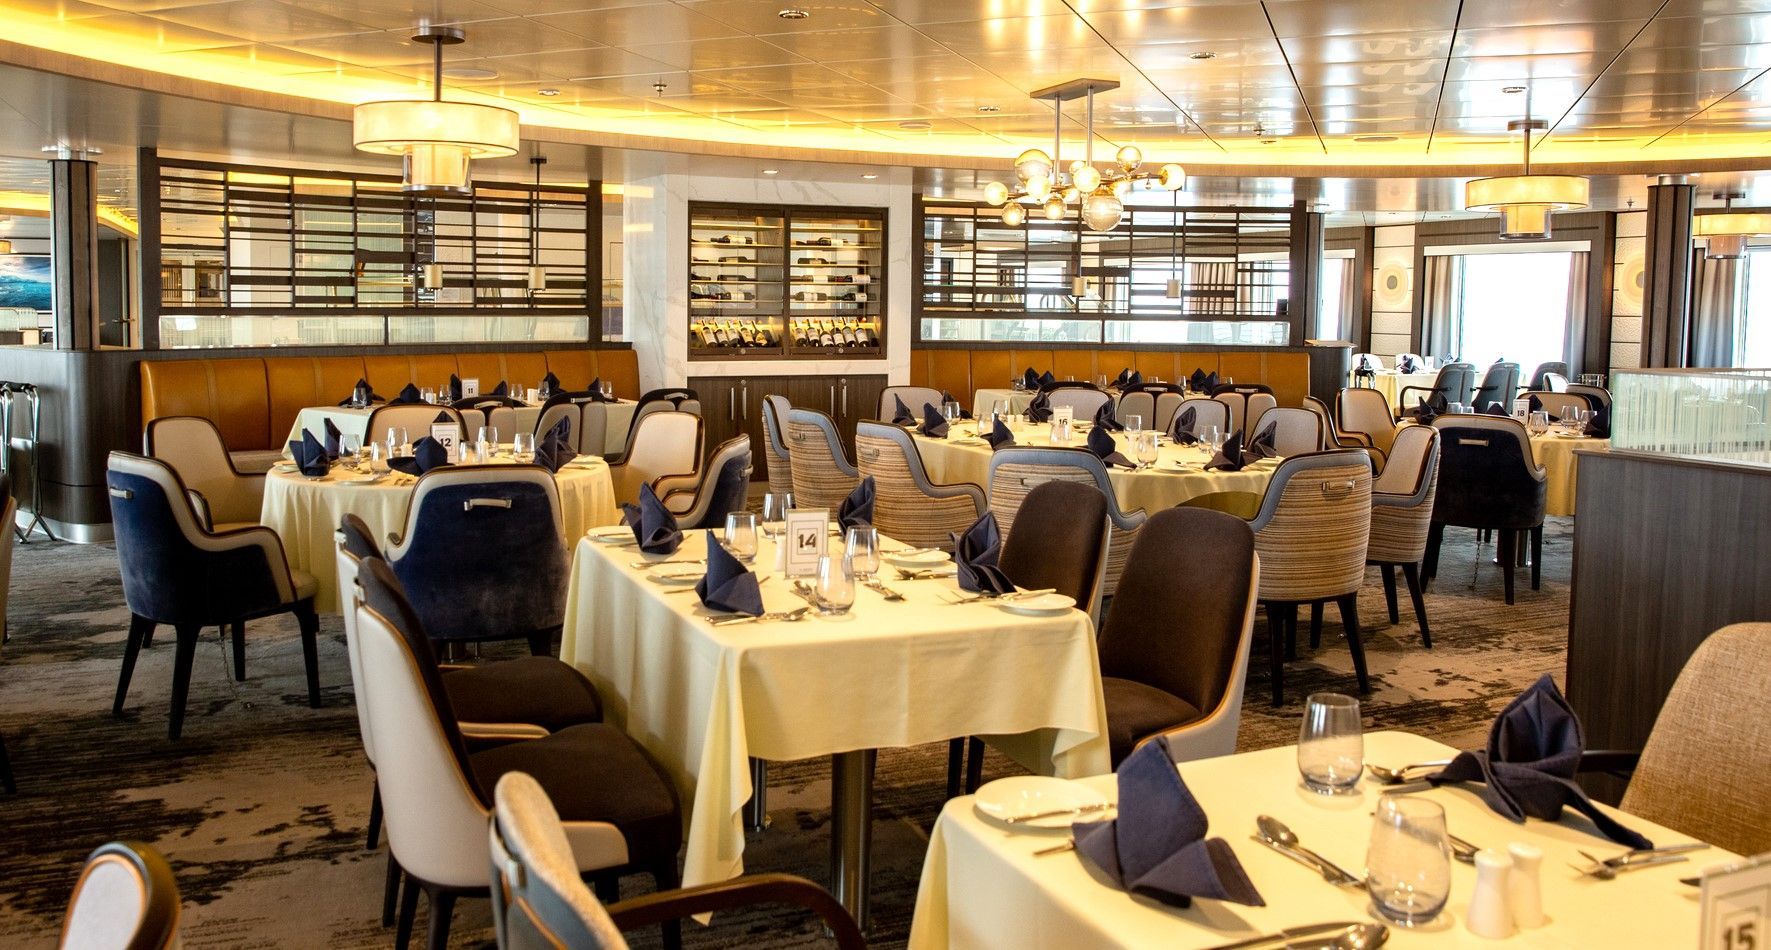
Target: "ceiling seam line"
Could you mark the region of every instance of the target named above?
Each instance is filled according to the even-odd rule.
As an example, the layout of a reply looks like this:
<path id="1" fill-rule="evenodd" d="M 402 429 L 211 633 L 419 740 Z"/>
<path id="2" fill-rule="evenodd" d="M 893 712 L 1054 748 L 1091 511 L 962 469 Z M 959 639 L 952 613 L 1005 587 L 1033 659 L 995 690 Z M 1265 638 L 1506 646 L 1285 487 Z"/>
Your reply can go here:
<path id="1" fill-rule="evenodd" d="M 1771 72 L 1771 67 L 1767 67 L 1729 92 L 1724 94 L 1648 142 L 1643 145 L 1644 149 L 1651 146 L 1672 133 L 1718 104 L 1733 96 L 1767 74 Z"/>
<path id="2" fill-rule="evenodd" d="M 1461 16 L 1464 6 L 1464 0 L 1459 0 L 1451 33 L 1451 41 L 1448 46 L 1444 69 L 1436 98 L 1434 114 L 1429 129 L 1429 134 L 1424 153 L 1430 155 L 1437 129 L 1437 125 L 1442 109 L 1445 92 L 1449 82 L 1449 74 L 1458 33 L 1461 27 Z"/>
<path id="3" fill-rule="evenodd" d="M 1065 7 L 1144 81 L 1160 95 L 1214 146 L 1227 153 L 1228 149 L 1221 143 L 1183 107 L 1121 50 L 1109 40 L 1080 12 L 1075 9 L 1070 0 L 1062 0 Z"/>
<path id="4" fill-rule="evenodd" d="M 1276 46 L 1279 50 L 1288 72 L 1298 93 L 1313 133 L 1318 140 L 1319 146 L 1325 155 L 1329 153 L 1319 127 L 1314 117 L 1312 109 L 1298 79 L 1294 68 L 1283 46 L 1271 17 L 1266 0 L 1261 0 L 1260 6 Z"/>
<path id="5" fill-rule="evenodd" d="M 1559 118 L 1545 129 L 1535 145 L 1530 146 L 1531 150 L 1536 152 L 1556 131 L 1612 66 L 1627 52 L 1633 44 L 1660 15 L 1673 0 L 1662 0 L 1661 4 L 1643 23 L 1623 46 L 1611 58 L 1582 90 Z M 1530 129 L 1524 132 L 1529 137 Z"/>

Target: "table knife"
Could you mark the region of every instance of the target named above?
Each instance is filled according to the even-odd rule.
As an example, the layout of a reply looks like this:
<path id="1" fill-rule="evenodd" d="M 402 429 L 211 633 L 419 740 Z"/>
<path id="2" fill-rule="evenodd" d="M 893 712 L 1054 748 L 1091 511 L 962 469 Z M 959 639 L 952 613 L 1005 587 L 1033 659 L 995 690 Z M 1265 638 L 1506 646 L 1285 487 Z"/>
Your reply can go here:
<path id="1" fill-rule="evenodd" d="M 1002 820 L 1007 824 L 1018 824 L 1038 820 L 1069 815 L 1082 815 L 1115 808 L 1114 803 L 1106 802 L 1100 802 L 1086 805 L 1050 810 L 1023 815 L 1017 815 L 1008 817 Z"/>
<path id="2" fill-rule="evenodd" d="M 1359 922 L 1342 921 L 1300 926 L 1281 930 L 1277 932 L 1211 947 L 1206 950 L 1242 950 L 1272 943 L 1283 943 L 1298 939 L 1328 935 L 1354 927 L 1359 926 Z"/>

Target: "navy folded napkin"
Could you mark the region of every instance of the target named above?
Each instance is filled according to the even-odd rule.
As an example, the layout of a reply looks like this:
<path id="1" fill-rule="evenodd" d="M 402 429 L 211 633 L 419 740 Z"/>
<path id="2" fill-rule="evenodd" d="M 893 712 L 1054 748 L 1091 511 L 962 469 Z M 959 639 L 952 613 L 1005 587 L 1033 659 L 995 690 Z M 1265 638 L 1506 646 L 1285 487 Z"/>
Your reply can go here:
<path id="1" fill-rule="evenodd" d="M 424 401 L 418 387 L 414 384 L 408 383 L 391 402 L 395 404 L 418 404 Z"/>
<path id="2" fill-rule="evenodd" d="M 1250 442 L 1246 453 L 1256 459 L 1274 458 L 1278 456 L 1275 444 L 1277 422 L 1272 422 L 1261 429 Z"/>
<path id="3" fill-rule="evenodd" d="M 916 419 L 900 396 L 894 394 L 895 410 L 892 423 L 898 425 L 916 425 Z"/>
<path id="4" fill-rule="evenodd" d="M 1041 380 L 1038 374 L 1029 366 L 1024 372 L 1022 379 L 1024 387 L 1029 390 L 1035 390 L 1039 388 Z"/>
<path id="5" fill-rule="evenodd" d="M 338 402 L 339 406 L 361 405 L 366 406 L 375 402 L 385 402 L 384 398 L 375 394 L 366 379 L 360 378 L 354 386 L 352 395 L 345 400 Z"/>
<path id="6" fill-rule="evenodd" d="M 1130 368 L 1124 368 L 1113 381 L 1112 386 L 1119 388 L 1124 388 L 1128 383 L 1129 377 L 1131 372 Z"/>
<path id="7" fill-rule="evenodd" d="M 488 395 L 495 396 L 504 397 L 509 395 L 508 383 L 504 380 L 500 380 Z"/>
<path id="8" fill-rule="evenodd" d="M 1483 413 L 1490 415 L 1506 417 L 1511 415 L 1499 402 L 1490 402 L 1488 406 L 1484 408 Z"/>
<path id="9" fill-rule="evenodd" d="M 937 438 L 945 438 L 949 430 L 949 425 L 936 406 L 930 405 L 925 405 L 923 422 L 917 427 L 917 431 L 926 436 Z"/>
<path id="10" fill-rule="evenodd" d="M 1187 407 L 1177 415 L 1171 424 L 1169 436 L 1176 444 L 1187 445 L 1196 444 L 1199 440 L 1192 430 L 1197 416 L 1197 407 Z"/>
<path id="11" fill-rule="evenodd" d="M 838 523 L 845 529 L 851 527 L 871 527 L 874 513 L 875 499 L 875 478 L 871 475 L 865 476 L 853 491 L 841 502 L 838 512 Z"/>
<path id="12" fill-rule="evenodd" d="M 1054 386 L 1057 381 L 1053 373 L 1049 370 L 1042 373 L 1039 377 L 1039 388 L 1044 389 L 1048 389 Z"/>
<path id="13" fill-rule="evenodd" d="M 943 390 L 942 395 L 943 405 L 947 402 L 958 402 L 949 391 Z M 959 412 L 959 418 L 964 419 L 972 419 L 972 414 L 967 410 L 962 405 Z"/>
<path id="14" fill-rule="evenodd" d="M 592 401 L 601 402 L 610 402 L 617 401 L 610 397 L 605 397 L 602 391 L 601 385 L 602 381 L 599 375 L 590 384 L 588 391 L 591 395 Z"/>
<path id="15" fill-rule="evenodd" d="M 1014 445 L 1014 440 L 1011 429 L 999 418 L 995 422 L 992 428 L 984 434 L 984 438 L 994 450 Z"/>
<path id="16" fill-rule="evenodd" d="M 1222 447 L 1212 460 L 1204 466 L 1205 470 L 1217 470 L 1229 472 L 1234 472 L 1242 470 L 1244 463 L 1244 454 L 1241 449 L 1242 438 L 1240 434 L 1232 434 L 1224 443 Z"/>
<path id="17" fill-rule="evenodd" d="M 954 560 L 958 568 L 957 584 L 964 590 L 999 596 L 1015 592 L 1016 588 L 998 566 L 1001 550 L 1001 534 L 993 512 L 986 512 L 964 531 L 950 534 L 954 549 Z"/>
<path id="18" fill-rule="evenodd" d="M 1172 906 L 1187 908 L 1194 898 L 1209 898 L 1250 906 L 1266 905 L 1225 839 L 1205 837 L 1210 823 L 1173 763 L 1166 735 L 1144 744 L 1121 764 L 1117 773 L 1117 818 L 1073 825 L 1072 832 L 1077 852 L 1126 891 Z"/>
<path id="19" fill-rule="evenodd" d="M 1424 399 L 1417 398 L 1417 406 L 1414 417 L 1415 421 L 1424 424 L 1432 422 L 1440 413 Z"/>
<path id="20" fill-rule="evenodd" d="M 337 459 L 341 451 L 340 447 L 342 437 L 342 433 L 333 421 L 329 418 L 323 418 L 323 422 L 325 434 L 324 439 L 324 449 L 329 459 Z"/>
<path id="21" fill-rule="evenodd" d="M 464 396 L 462 382 L 457 374 L 452 373 L 449 378 L 448 391 L 445 398 L 449 402 L 453 402 L 461 400 Z"/>
<path id="22" fill-rule="evenodd" d="M 1415 359 L 1411 356 L 1405 355 L 1399 360 L 1397 368 L 1398 373 L 1405 374 L 1412 374 L 1419 371 L 1419 365 Z"/>
<path id="23" fill-rule="evenodd" d="M 450 465 L 448 450 L 433 437 L 425 436 L 413 444 L 413 455 L 391 458 L 388 463 L 394 470 L 413 475 L 421 475 L 434 469 Z"/>
<path id="24" fill-rule="evenodd" d="M 649 483 L 641 485 L 638 504 L 623 504 L 623 523 L 632 527 L 639 548 L 643 553 L 665 555 L 673 554 L 682 543 L 683 535 L 674 516 L 663 504 Z"/>
<path id="25" fill-rule="evenodd" d="M 1209 393 L 1210 389 L 1216 385 L 1217 379 L 1217 373 L 1208 374 L 1201 368 L 1197 368 L 1189 378 L 1189 388 L 1195 392 Z"/>
<path id="26" fill-rule="evenodd" d="M 1609 439 L 1610 435 L 1609 411 L 1604 405 L 1592 410 L 1591 416 L 1584 429 L 1584 434 L 1589 437 Z"/>
<path id="27" fill-rule="evenodd" d="M 1125 426 L 1117 420 L 1113 403 L 1110 398 L 1098 408 L 1093 419 L 1094 428 L 1115 432 L 1124 430 Z"/>
<path id="28" fill-rule="evenodd" d="M 547 468 L 551 472 L 557 473 L 562 467 L 576 458 L 578 454 L 570 444 L 571 421 L 566 418 L 562 418 L 535 442 L 535 463 Z"/>
<path id="29" fill-rule="evenodd" d="M 1049 422 L 1053 414 L 1049 402 L 1049 396 L 1047 392 L 1042 390 L 1031 401 L 1025 413 L 1029 422 Z"/>
<path id="30" fill-rule="evenodd" d="M 702 604 L 713 610 L 759 616 L 764 612 L 758 578 L 718 542 L 712 530 L 706 531 L 706 572 L 694 587 Z"/>
<path id="31" fill-rule="evenodd" d="M 293 440 L 288 443 L 290 454 L 302 474 L 311 477 L 319 477 L 327 474 L 331 466 L 331 460 L 323 444 L 304 428 L 301 440 Z"/>
<path id="32" fill-rule="evenodd" d="M 1126 378 L 1124 385 L 1126 387 L 1134 387 L 1142 385 L 1143 380 L 1140 371 L 1132 370 Z"/>
<path id="33" fill-rule="evenodd" d="M 1502 711 L 1491 727 L 1485 750 L 1461 752 L 1446 768 L 1425 778 L 1434 785 L 1450 782 L 1482 782 L 1481 798 L 1496 812 L 1518 823 L 1529 817 L 1555 822 L 1566 805 L 1586 815 L 1606 838 L 1632 848 L 1652 848 L 1650 840 L 1617 822 L 1592 803 L 1574 778 L 1585 747 L 1581 724 L 1549 674 L 1545 674 Z"/>
<path id="34" fill-rule="evenodd" d="M 1137 468 L 1134 463 L 1118 451 L 1112 435 L 1105 429 L 1098 426 L 1091 429 L 1087 436 L 1086 445 L 1089 450 L 1109 466 L 1122 466 L 1128 468 Z"/>

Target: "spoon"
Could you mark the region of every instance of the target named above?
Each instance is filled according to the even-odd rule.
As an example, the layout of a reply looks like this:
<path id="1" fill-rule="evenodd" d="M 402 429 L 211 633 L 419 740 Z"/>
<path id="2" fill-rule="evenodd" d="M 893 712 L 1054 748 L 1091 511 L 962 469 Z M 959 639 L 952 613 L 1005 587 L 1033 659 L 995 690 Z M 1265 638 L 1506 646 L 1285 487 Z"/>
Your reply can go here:
<path id="1" fill-rule="evenodd" d="M 1363 880 L 1329 861 L 1313 851 L 1302 846 L 1296 834 L 1280 820 L 1267 815 L 1261 815 L 1256 818 L 1261 837 L 1271 843 L 1282 846 L 1282 850 L 1300 857 L 1317 868 L 1326 880 L 1341 886 L 1363 886 Z"/>
<path id="2" fill-rule="evenodd" d="M 1450 764 L 1450 760 L 1433 761 L 1407 765 L 1399 769 L 1395 769 L 1370 763 L 1365 766 L 1371 774 L 1379 783 L 1387 785 L 1399 784 L 1407 781 L 1407 774 L 1414 771 L 1430 768 L 1441 768 Z"/>
<path id="3" fill-rule="evenodd" d="M 1388 929 L 1383 924 L 1369 923 L 1333 923 L 1290 928 L 1277 933 L 1264 935 L 1215 946 L 1207 950 L 1246 950 L 1254 947 L 1270 945 L 1288 950 L 1368 950 L 1381 946 L 1387 941 Z"/>

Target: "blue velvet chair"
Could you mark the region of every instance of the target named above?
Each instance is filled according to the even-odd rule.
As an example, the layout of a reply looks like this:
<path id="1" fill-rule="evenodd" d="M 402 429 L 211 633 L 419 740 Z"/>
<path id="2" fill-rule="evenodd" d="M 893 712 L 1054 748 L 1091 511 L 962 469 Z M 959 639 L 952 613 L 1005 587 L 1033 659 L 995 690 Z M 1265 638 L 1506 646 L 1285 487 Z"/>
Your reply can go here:
<path id="1" fill-rule="evenodd" d="M 310 706 L 320 706 L 317 664 L 317 619 L 312 602 L 317 587 L 313 576 L 288 566 L 279 536 L 270 529 L 259 526 L 212 533 L 203 526 L 178 475 L 162 461 L 115 451 L 109 457 L 107 481 L 123 586 L 132 619 L 112 712 L 120 715 L 140 648 L 150 643 L 157 624 L 173 625 L 177 637 L 169 730 L 170 739 L 180 737 L 197 639 L 202 628 L 213 626 L 233 628 L 235 679 L 244 679 L 244 622 L 286 612 L 295 613 L 300 628 Z"/>
<path id="2" fill-rule="evenodd" d="M 1545 471 L 1535 462 L 1525 426 L 1513 418 L 1480 414 L 1439 416 L 1433 424 L 1441 432 L 1440 478 L 1433 504 L 1431 525 L 1425 551 L 1424 574 L 1435 578 L 1445 526 L 1496 530 L 1499 562 L 1503 570 L 1505 603 L 1512 605 L 1515 599 L 1514 571 L 1519 532 L 1529 532 L 1532 548 L 1532 590 L 1540 589 L 1542 539 L 1547 495 Z"/>
<path id="3" fill-rule="evenodd" d="M 527 638 L 534 656 L 549 655 L 551 639 L 563 624 L 568 562 L 557 487 L 550 472 L 539 466 L 492 465 L 488 466 L 449 466 L 424 474 L 416 484 L 402 535 L 388 540 L 387 559 L 402 582 L 427 633 L 435 640 L 459 642 Z"/>
<path id="4" fill-rule="evenodd" d="M 748 488 L 753 469 L 750 436 L 740 435 L 721 443 L 700 471 L 686 475 L 667 475 L 654 480 L 653 489 L 685 530 L 702 528 L 719 529 L 724 527 L 727 513 L 745 511 Z"/>

